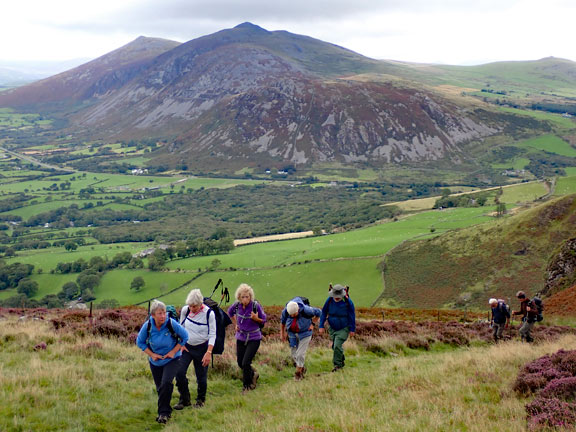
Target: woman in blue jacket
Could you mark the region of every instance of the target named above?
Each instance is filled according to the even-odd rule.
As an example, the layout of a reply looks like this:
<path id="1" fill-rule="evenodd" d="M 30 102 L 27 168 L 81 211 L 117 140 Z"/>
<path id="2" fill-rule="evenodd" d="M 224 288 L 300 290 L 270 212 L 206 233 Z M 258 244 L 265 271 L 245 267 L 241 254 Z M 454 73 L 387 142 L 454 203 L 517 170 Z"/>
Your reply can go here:
<path id="1" fill-rule="evenodd" d="M 336 284 L 330 290 L 330 294 L 323 307 L 320 319 L 319 330 L 320 334 L 324 333 L 324 327 L 326 318 L 330 326 L 329 333 L 333 343 L 333 367 L 332 372 L 335 372 L 344 367 L 345 363 L 345 357 L 343 349 L 343 343 L 347 340 L 348 336 L 354 336 L 355 332 L 355 311 L 354 304 L 346 294 L 346 290 L 344 286 Z"/>
<path id="2" fill-rule="evenodd" d="M 170 404 L 173 390 L 173 381 L 179 369 L 179 362 L 181 355 L 181 351 L 188 339 L 188 332 L 176 321 L 167 317 L 165 304 L 155 299 L 151 304 L 150 317 L 143 325 L 138 335 L 136 343 L 149 357 L 149 362 L 158 395 L 158 414 L 156 421 L 163 424 L 167 422 L 171 416 L 172 408 Z"/>
<path id="3" fill-rule="evenodd" d="M 282 313 L 281 318 L 281 337 L 283 341 L 288 340 L 291 350 L 291 354 L 296 366 L 295 379 L 296 381 L 303 379 L 306 371 L 305 364 L 305 356 L 312 336 L 314 324 L 313 319 L 321 316 L 321 310 L 305 304 L 299 296 L 288 302 Z"/>

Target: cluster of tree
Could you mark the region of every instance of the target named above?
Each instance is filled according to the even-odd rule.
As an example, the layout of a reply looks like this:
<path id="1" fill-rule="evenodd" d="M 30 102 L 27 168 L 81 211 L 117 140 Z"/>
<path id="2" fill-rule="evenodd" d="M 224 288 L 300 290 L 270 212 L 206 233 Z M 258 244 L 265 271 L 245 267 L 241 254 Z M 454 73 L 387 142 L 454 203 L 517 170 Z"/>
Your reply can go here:
<path id="1" fill-rule="evenodd" d="M 30 264 L 14 263 L 8 265 L 2 260 L 0 260 L 0 290 L 3 290 L 16 287 L 19 285 L 20 281 L 30 276 L 34 270 L 34 266 Z"/>
<path id="2" fill-rule="evenodd" d="M 113 257 L 110 261 L 100 256 L 95 256 L 86 261 L 85 259 L 81 258 L 72 262 L 59 262 L 51 272 L 63 274 L 78 273 L 90 271 L 99 273 L 118 268 L 123 268 L 134 269 L 143 267 L 143 260 L 135 256 L 134 258 L 130 252 L 120 252 Z"/>
<path id="3" fill-rule="evenodd" d="M 329 231 L 338 227 L 348 228 L 366 225 L 377 220 L 394 217 L 398 214 L 398 209 L 383 206 L 386 202 L 383 194 L 368 194 L 360 188 L 331 187 L 327 188 L 313 188 L 304 186 L 292 188 L 260 185 L 256 186 L 239 186 L 228 189 L 214 189 L 196 190 L 191 193 L 168 195 L 162 201 L 146 204 L 139 216 L 141 224 L 125 223 L 93 230 L 93 236 L 103 243 L 131 241 L 146 241 L 169 242 L 185 239 L 208 239 L 214 231 L 214 227 L 225 229 L 230 237 L 237 238 L 309 230 L 320 228 Z M 147 216 L 146 221 L 142 216 Z"/>
<path id="4" fill-rule="evenodd" d="M 134 220 L 148 220 L 153 216 L 142 211 L 129 210 L 117 211 L 109 209 L 104 209 L 100 211 L 91 211 L 89 212 L 83 211 L 75 204 L 68 207 L 61 207 L 57 209 L 32 216 L 21 224 L 25 227 L 41 226 L 50 223 L 52 227 L 59 228 L 66 228 L 72 224 L 77 227 L 100 226 L 108 226 Z"/>
<path id="5" fill-rule="evenodd" d="M 36 198 L 35 196 L 27 195 L 24 193 L 17 193 L 19 194 L 12 195 L 8 198 L 0 200 L 0 213 L 6 212 L 26 206 L 28 201 Z"/>
<path id="6" fill-rule="evenodd" d="M 447 189 L 448 192 L 444 192 L 441 198 L 437 199 L 433 207 L 435 209 L 441 208 L 464 207 L 480 207 L 485 205 L 490 195 L 489 192 L 474 194 L 457 195 L 457 196 L 450 195 L 450 191 Z"/>
<path id="7" fill-rule="evenodd" d="M 13 308 L 39 308 L 43 307 L 48 308 L 60 308 L 64 307 L 66 301 L 62 299 L 57 295 L 51 294 L 43 297 L 42 299 L 38 300 L 30 298 L 24 294 L 18 294 L 5 299 L 0 301 L 0 307 Z"/>
<path id="8" fill-rule="evenodd" d="M 216 232 L 211 239 L 190 239 L 185 242 L 181 241 L 164 249 L 156 249 L 153 253 L 148 256 L 148 268 L 153 271 L 159 271 L 165 268 L 165 264 L 168 260 L 172 260 L 178 258 L 184 258 L 192 256 L 206 256 L 227 253 L 234 249 L 233 239 L 229 237 L 219 237 Z M 226 231 L 220 230 L 221 233 Z"/>
<path id="9" fill-rule="evenodd" d="M 526 167 L 533 175 L 540 179 L 548 177 L 559 176 L 563 176 L 567 174 L 563 168 L 575 165 L 573 158 L 569 158 L 564 156 L 547 154 L 546 156 L 539 156 L 536 154 L 530 154 L 530 162 Z"/>

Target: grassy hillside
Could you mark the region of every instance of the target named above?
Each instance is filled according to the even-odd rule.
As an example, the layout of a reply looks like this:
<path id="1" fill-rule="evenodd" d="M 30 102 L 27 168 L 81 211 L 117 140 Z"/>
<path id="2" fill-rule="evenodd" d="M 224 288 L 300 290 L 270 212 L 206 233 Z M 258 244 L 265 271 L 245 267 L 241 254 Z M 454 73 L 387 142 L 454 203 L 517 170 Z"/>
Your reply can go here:
<path id="1" fill-rule="evenodd" d="M 215 259 L 220 261 L 216 272 L 210 272 L 193 281 L 193 285 L 202 288 L 203 292 L 208 293 L 220 277 L 230 289 L 235 289 L 242 281 L 253 285 L 260 300 L 265 304 L 284 304 L 288 297 L 299 294 L 308 296 L 316 303 L 323 302 L 329 282 L 350 284 L 356 303 L 360 306 L 370 306 L 379 296 L 383 288 L 381 274 L 378 264 L 383 255 L 405 240 L 417 237 L 437 235 L 448 230 L 494 221 L 487 213 L 493 212 L 493 207 L 451 209 L 444 211 L 430 211 L 360 229 L 337 234 L 244 246 L 235 249 L 229 254 L 177 259 L 167 262 L 168 272 L 152 272 L 148 270 L 110 270 L 103 278 L 95 292 L 98 302 L 104 299 L 117 299 L 122 305 L 138 303 L 167 293 L 199 275 L 199 271 L 206 271 Z M 39 299 L 48 294 L 56 294 L 59 289 L 55 275 L 47 274 L 60 262 L 72 262 L 82 258 L 88 261 L 92 256 L 103 256 L 111 260 L 116 253 L 129 251 L 135 253 L 149 246 L 141 243 L 110 244 L 80 246 L 76 251 L 67 251 L 62 248 L 18 252 L 18 256 L 8 259 L 8 263 L 20 262 L 34 265 L 44 273 L 33 276 L 39 284 L 39 290 L 35 298 Z M 167 301 L 181 305 L 189 288 L 184 289 L 166 297 Z M 147 284 L 137 293 L 130 290 L 130 283 L 136 276 L 142 276 Z M 15 289 L 0 292 L 0 298 L 5 298 L 15 294 Z"/>
<path id="2" fill-rule="evenodd" d="M 543 355 L 576 346 L 576 337 L 569 335 L 528 346 L 513 341 L 494 346 L 479 342 L 466 349 L 456 349 L 447 344 L 432 345 L 429 350 L 409 348 L 394 331 L 388 335 L 364 339 L 360 337 L 346 343 L 347 367 L 339 373 L 329 373 L 331 354 L 328 341 L 316 337 L 307 357 L 308 374 L 304 381 L 295 383 L 287 345 L 269 336 L 262 345 L 254 363 L 260 374 L 259 388 L 246 395 L 241 394 L 241 381 L 230 340 L 223 356 L 216 356 L 214 368 L 210 368 L 206 406 L 200 410 L 190 408 L 175 413 L 166 428 L 155 423 L 156 397 L 146 357 L 134 344 L 112 338 L 70 332 L 66 330 L 55 331 L 48 320 L 19 320 L 15 317 L 4 316 L 0 330 L 2 375 L 0 373 L 0 395 L 4 401 L 0 408 L 0 429 L 7 431 L 141 431 L 146 430 L 189 431 L 192 424 L 197 431 L 227 430 L 232 431 L 389 431 L 455 430 L 480 431 L 493 430 L 524 431 L 526 427 L 525 405 L 528 400 L 517 396 L 512 390 L 512 385 L 522 365 Z M 33 348 L 44 341 L 46 348 Z"/>
<path id="3" fill-rule="evenodd" d="M 404 243 L 387 256 L 386 263 L 384 297 L 398 299 L 404 306 L 419 307 L 438 307 L 452 304 L 484 306 L 488 297 L 513 298 L 516 291 L 522 289 L 534 294 L 543 288 L 544 272 L 549 257 L 561 242 L 573 235 L 576 228 L 576 195 L 570 195 L 539 206 L 513 217 L 503 219 L 491 226 L 483 225 L 465 229 L 422 241 Z"/>

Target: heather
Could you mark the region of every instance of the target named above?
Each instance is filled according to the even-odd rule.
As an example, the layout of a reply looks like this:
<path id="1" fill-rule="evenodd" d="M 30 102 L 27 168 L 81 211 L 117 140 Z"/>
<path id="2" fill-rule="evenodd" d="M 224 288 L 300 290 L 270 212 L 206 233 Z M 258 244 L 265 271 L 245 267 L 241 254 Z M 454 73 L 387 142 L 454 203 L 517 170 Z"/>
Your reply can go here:
<path id="1" fill-rule="evenodd" d="M 539 430 L 545 428 L 568 428 L 573 429 L 576 425 L 576 350 L 566 350 L 562 349 L 551 355 L 545 355 L 525 365 L 521 370 L 513 387 L 516 392 L 522 395 L 535 395 L 535 399 L 526 405 L 526 409 L 529 428 L 533 430 Z"/>
<path id="2" fill-rule="evenodd" d="M 261 376 L 259 388 L 247 395 L 241 394 L 241 375 L 236 364 L 234 342 L 229 337 L 224 355 L 216 356 L 210 369 L 207 405 L 201 410 L 188 409 L 175 413 L 166 431 L 200 430 L 259 431 L 298 431 L 463 430 L 474 431 L 497 430 L 504 423 L 507 431 L 524 431 L 526 426 L 525 401 L 510 390 L 518 370 L 524 364 L 565 347 L 576 346 L 576 336 L 570 328 L 551 329 L 540 326 L 536 344 L 521 344 L 514 333 L 512 339 L 496 345 L 490 342 L 488 324 L 475 322 L 409 321 L 375 320 L 380 313 L 359 314 L 358 335 L 345 343 L 347 367 L 339 373 L 331 373 L 330 340 L 315 335 L 307 359 L 308 374 L 304 381 L 295 382 L 288 346 L 278 338 L 278 308 L 265 307 L 271 319 L 265 328 L 266 336 L 254 363 Z M 133 343 L 133 337 L 147 316 L 144 307 L 112 310 L 98 310 L 93 313 L 46 310 L 0 310 L 0 395 L 4 402 L 0 407 L 0 431 L 126 431 L 163 430 L 155 421 L 156 397 L 146 357 Z M 559 365 L 569 366 L 558 357 L 553 357 Z"/>

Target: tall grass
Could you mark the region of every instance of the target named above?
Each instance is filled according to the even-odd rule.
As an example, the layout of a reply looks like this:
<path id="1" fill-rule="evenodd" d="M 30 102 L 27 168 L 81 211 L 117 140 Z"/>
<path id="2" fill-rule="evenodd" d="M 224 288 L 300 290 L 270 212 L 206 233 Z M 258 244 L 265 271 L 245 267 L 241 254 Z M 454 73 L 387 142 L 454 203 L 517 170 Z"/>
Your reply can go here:
<path id="1" fill-rule="evenodd" d="M 562 348 L 576 348 L 576 336 L 565 336 L 558 340 L 532 345 L 509 342 L 498 345 L 459 349 L 422 351 L 408 350 L 392 337 L 380 341 L 394 356 L 368 352 L 353 340 L 345 343 L 347 366 L 342 372 L 330 373 L 332 351 L 322 342 L 315 342 L 308 352 L 308 375 L 304 381 L 295 383 L 287 345 L 271 340 L 262 343 L 255 365 L 261 376 L 259 387 L 245 396 L 241 392 L 240 372 L 235 364 L 233 342 L 229 340 L 225 355 L 216 358 L 215 367 L 210 369 L 207 403 L 201 410 L 188 409 L 175 413 L 167 427 L 155 424 L 156 397 L 146 358 L 135 346 L 108 339 L 85 335 L 55 332 L 47 320 L 3 318 L 0 336 L 0 431 L 134 431 L 153 430 L 180 431 L 198 430 L 259 431 L 448 431 L 525 430 L 525 400 L 519 399 L 510 388 L 520 367 L 529 361 Z M 46 349 L 33 348 L 41 342 L 46 342 Z M 195 391 L 192 378 L 191 391 Z"/>

